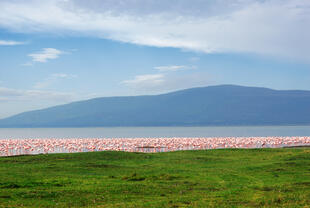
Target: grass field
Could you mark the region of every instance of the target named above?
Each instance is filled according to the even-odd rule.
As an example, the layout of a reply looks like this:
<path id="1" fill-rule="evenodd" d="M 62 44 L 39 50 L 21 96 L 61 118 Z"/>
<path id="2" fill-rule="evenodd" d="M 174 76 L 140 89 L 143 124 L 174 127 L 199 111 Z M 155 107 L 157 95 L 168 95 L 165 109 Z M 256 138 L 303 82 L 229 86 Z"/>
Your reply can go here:
<path id="1" fill-rule="evenodd" d="M 0 158 L 0 207 L 310 207 L 310 148 L 291 149 L 230 149 L 199 151 L 186 151 L 150 154 L 140 153 L 110 152 L 77 153 L 73 154 L 58 154 L 27 156 L 5 157 Z"/>

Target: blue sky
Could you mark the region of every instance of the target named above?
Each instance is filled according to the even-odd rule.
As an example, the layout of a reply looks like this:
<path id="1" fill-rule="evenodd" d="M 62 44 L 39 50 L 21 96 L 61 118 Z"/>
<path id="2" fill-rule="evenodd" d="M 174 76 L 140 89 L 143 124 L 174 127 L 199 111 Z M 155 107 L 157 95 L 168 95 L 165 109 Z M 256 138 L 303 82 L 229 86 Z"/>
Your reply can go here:
<path id="1" fill-rule="evenodd" d="M 276 89 L 297 89 L 310 90 L 310 0 L 212 0 L 175 0 L 171 1 L 147 0 L 48 0 L 44 1 L 34 0 L 0 0 L 0 119 L 21 112 L 95 97 L 152 94 L 156 94 L 193 87 L 226 84 L 266 87 Z"/>

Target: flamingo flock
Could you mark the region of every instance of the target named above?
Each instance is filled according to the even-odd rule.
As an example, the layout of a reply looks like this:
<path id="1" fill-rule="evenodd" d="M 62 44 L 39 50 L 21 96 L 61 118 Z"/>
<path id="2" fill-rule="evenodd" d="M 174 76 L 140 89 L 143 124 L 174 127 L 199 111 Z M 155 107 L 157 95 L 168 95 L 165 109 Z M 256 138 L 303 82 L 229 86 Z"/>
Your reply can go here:
<path id="1" fill-rule="evenodd" d="M 205 138 L 86 138 L 82 139 L 78 138 L 66 139 L 0 139 L 0 156 L 26 155 L 31 154 L 65 153 L 101 151 L 116 151 L 139 152 L 143 152 L 147 153 L 154 152 L 164 152 L 184 150 L 203 150 L 210 149 L 233 148 L 276 148 L 298 146 L 310 146 L 310 137 L 217 137 L 215 138 L 207 137 Z"/>

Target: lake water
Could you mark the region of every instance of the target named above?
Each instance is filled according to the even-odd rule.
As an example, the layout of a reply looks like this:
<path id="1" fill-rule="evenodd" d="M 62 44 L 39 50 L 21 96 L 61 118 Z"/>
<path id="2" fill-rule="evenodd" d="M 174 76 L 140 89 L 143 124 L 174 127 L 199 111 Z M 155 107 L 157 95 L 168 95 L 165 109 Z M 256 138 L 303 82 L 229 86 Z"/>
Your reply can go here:
<path id="1" fill-rule="evenodd" d="M 310 126 L 243 126 L 239 126 L 237 127 L 119 127 L 97 128 L 0 128 L 0 139 L 27 138 L 110 138 L 133 137 L 233 137 L 266 136 L 310 136 Z"/>

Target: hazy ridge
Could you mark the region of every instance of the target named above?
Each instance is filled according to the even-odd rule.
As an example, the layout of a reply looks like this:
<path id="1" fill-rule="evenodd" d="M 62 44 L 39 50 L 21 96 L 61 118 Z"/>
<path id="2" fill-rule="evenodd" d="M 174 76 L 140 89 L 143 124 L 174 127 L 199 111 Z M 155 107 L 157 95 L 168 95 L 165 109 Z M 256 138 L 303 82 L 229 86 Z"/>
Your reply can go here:
<path id="1" fill-rule="evenodd" d="M 0 120 L 0 127 L 86 127 L 109 126 L 208 126 L 212 125 L 216 126 L 235 125 L 301 125 L 310 124 L 310 91 L 292 90 L 274 90 L 266 88 L 235 86 L 236 85 L 220 85 L 182 90 L 166 94 L 147 96 L 113 97 L 106 97 L 76 102 L 68 104 L 35 111 L 26 112 L 4 119 Z"/>

